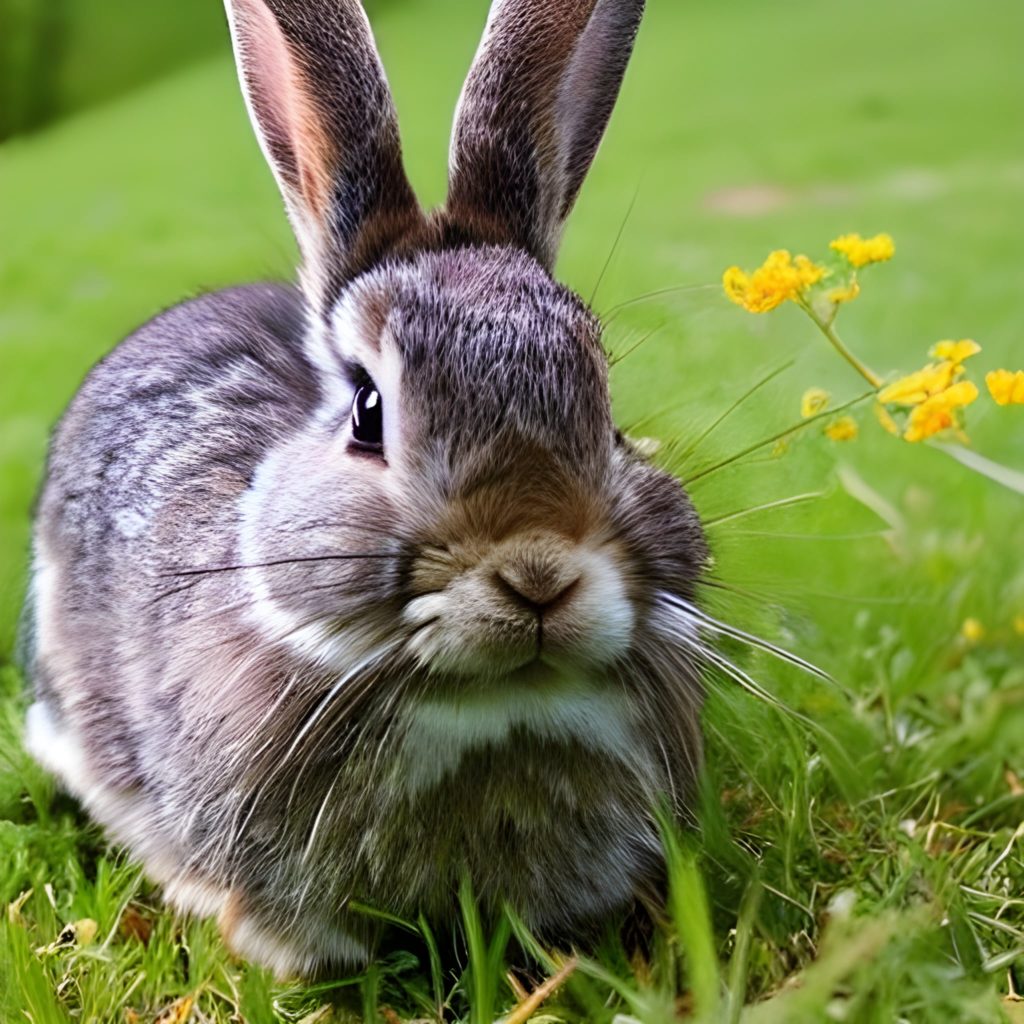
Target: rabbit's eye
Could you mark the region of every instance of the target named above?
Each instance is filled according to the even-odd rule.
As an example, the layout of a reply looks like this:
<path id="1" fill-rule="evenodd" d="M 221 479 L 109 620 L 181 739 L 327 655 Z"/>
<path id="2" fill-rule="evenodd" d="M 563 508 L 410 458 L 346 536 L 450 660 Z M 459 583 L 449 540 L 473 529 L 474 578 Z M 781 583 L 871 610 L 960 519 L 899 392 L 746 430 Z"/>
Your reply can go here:
<path id="1" fill-rule="evenodd" d="M 383 450 L 383 430 L 382 399 L 375 385 L 371 383 L 359 387 L 355 394 L 352 407 L 351 419 L 353 440 L 361 447 L 377 450 Z"/>

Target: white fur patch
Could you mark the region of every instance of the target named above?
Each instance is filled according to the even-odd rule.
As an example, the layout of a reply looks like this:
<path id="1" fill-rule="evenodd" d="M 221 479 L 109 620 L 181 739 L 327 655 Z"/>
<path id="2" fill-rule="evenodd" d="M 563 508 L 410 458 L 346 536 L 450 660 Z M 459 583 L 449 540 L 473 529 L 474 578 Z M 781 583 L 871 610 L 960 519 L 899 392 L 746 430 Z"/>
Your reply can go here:
<path id="1" fill-rule="evenodd" d="M 308 356 L 320 373 L 320 382 L 328 396 L 328 404 L 333 410 L 336 400 L 336 390 L 345 386 L 341 369 L 331 349 L 331 338 L 322 321 L 316 317 L 311 317 L 305 334 L 305 348 Z"/>
<path id="2" fill-rule="evenodd" d="M 121 535 L 127 539 L 133 539 L 141 535 L 147 527 L 147 520 L 145 516 L 133 509 L 120 509 L 115 513 L 114 520 L 116 526 Z"/>
<path id="3" fill-rule="evenodd" d="M 61 729 L 46 702 L 37 701 L 27 710 L 25 743 L 28 750 L 45 768 L 55 774 L 66 789 L 81 801 L 93 817 L 108 829 L 113 839 L 131 848 L 135 856 L 145 863 L 148 875 L 159 883 L 167 885 L 172 899 L 184 908 L 203 914 L 219 909 L 223 893 L 195 878 L 186 879 L 181 875 L 178 848 L 157 825 L 157 815 L 148 797 L 141 790 L 119 789 L 98 781 L 89 770 L 84 750 L 77 736 L 69 729 Z"/>
<path id="4" fill-rule="evenodd" d="M 598 628 L 588 633 L 590 647 L 589 656 L 597 663 L 608 663 L 625 652 L 630 643 L 635 622 L 635 611 L 628 595 L 622 573 L 607 549 L 590 549 L 583 547 L 574 552 L 574 561 L 582 571 L 586 584 L 574 602 L 574 615 L 582 621 L 600 624 Z"/>
<path id="5" fill-rule="evenodd" d="M 333 341 L 341 357 L 364 368 L 378 389 L 383 405 L 383 431 L 385 456 L 389 464 L 400 465 L 403 448 L 401 409 L 402 369 L 400 356 L 395 345 L 390 343 L 387 330 L 372 344 L 365 335 L 366 323 L 359 306 L 365 301 L 372 286 L 357 284 L 344 294 L 332 313 L 331 322 Z M 393 474 L 387 474 L 381 481 L 382 486 L 389 488 L 395 500 L 401 500 L 401 495 L 392 479 Z M 345 406 L 350 405 L 353 396 L 349 393 Z"/>
<path id="6" fill-rule="evenodd" d="M 406 788 L 411 795 L 433 787 L 456 770 L 464 755 L 473 749 L 503 744 L 515 728 L 521 728 L 535 736 L 556 741 L 574 740 L 602 754 L 630 763 L 637 758 L 638 745 L 633 734 L 630 706 L 624 695 L 608 687 L 599 687 L 587 680 L 553 676 L 546 679 L 498 680 L 474 690 L 443 698 L 427 698 L 414 703 L 407 713 L 407 726 L 401 752 L 406 764 Z"/>
<path id="7" fill-rule="evenodd" d="M 35 545 L 31 578 L 32 602 L 37 649 L 41 650 L 46 648 L 48 639 L 53 635 L 53 623 L 58 619 L 58 571 L 54 563 L 48 556 L 44 543 L 37 537 Z"/>
<path id="8" fill-rule="evenodd" d="M 281 980 L 311 972 L 324 960 L 351 965 L 362 963 L 369 959 L 369 950 L 361 943 L 350 936 L 334 928 L 320 929 L 310 936 L 312 947 L 299 948 L 290 944 L 278 934 L 255 922 L 252 918 L 243 915 L 226 930 L 225 939 L 235 954 L 266 966 Z"/>
<path id="9" fill-rule="evenodd" d="M 67 731 L 58 728 L 55 717 L 47 704 L 41 700 L 31 704 L 26 716 L 25 739 L 26 749 L 39 763 L 63 782 L 66 787 L 77 793 L 81 791 L 86 781 L 86 774 L 84 754 L 76 737 Z"/>
<path id="10" fill-rule="evenodd" d="M 332 649 L 338 644 L 326 622 L 309 622 L 296 612 L 288 610 L 275 600 L 270 590 L 267 573 L 258 568 L 251 568 L 244 573 L 245 584 L 254 600 L 249 607 L 247 614 L 260 630 L 261 635 L 285 644 L 302 657 L 315 664 L 331 664 L 337 653 Z M 273 491 L 274 471 L 272 455 L 257 471 L 249 488 L 240 499 L 240 516 L 239 547 L 242 563 L 257 566 L 266 559 L 260 532 L 260 509 L 274 500 Z"/>
<path id="11" fill-rule="evenodd" d="M 164 897 L 181 910 L 202 917 L 219 915 L 227 904 L 229 893 L 227 889 L 193 875 L 181 874 L 164 883 Z"/>

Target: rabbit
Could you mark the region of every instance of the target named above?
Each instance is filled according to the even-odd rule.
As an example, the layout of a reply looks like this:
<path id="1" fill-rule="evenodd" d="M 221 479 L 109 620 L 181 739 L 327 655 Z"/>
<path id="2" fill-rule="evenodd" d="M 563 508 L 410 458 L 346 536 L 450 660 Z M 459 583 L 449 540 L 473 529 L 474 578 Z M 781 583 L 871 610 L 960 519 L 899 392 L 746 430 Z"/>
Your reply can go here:
<path id="1" fill-rule="evenodd" d="M 465 880 L 485 911 L 511 905 L 539 935 L 582 935 L 646 897 L 663 873 L 658 808 L 686 820 L 702 758 L 700 667 L 662 596 L 691 603 L 709 553 L 698 515 L 680 483 L 643 456 L 613 424 L 600 322 L 585 302 L 551 276 L 561 233 L 608 123 L 642 17 L 644 0 L 496 0 L 459 102 L 451 141 L 448 200 L 440 211 L 422 212 L 403 170 L 396 115 L 366 16 L 358 0 L 227 0 L 226 9 L 245 103 L 300 245 L 299 285 L 255 284 L 203 295 L 167 310 L 129 336 L 90 372 L 54 432 L 36 515 L 24 638 L 33 696 L 26 723 L 26 746 L 183 912 L 216 917 L 229 949 L 285 977 L 356 968 L 374 955 L 378 926 L 365 909 L 450 923 Z"/>

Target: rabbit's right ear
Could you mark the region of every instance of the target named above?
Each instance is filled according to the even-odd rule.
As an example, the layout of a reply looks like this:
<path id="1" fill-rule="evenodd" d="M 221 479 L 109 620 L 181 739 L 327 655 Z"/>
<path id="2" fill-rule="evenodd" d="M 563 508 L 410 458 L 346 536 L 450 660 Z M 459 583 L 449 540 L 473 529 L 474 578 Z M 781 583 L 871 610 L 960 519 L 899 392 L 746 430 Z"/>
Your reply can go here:
<path id="1" fill-rule="evenodd" d="M 424 218 L 403 170 L 396 114 L 367 18 L 358 0 L 225 0 L 239 75 L 248 109 L 262 148 L 280 187 L 303 257 L 302 281 L 313 307 L 323 313 L 348 279 L 370 266 L 403 238 L 422 227 Z"/>
<path id="2" fill-rule="evenodd" d="M 617 97 L 644 10 L 644 0 L 494 0 L 485 34 L 466 82 L 456 116 L 451 146 L 447 219 L 455 234 L 477 241 L 517 244 L 550 268 L 555 260 L 563 223 L 571 209 L 603 135 Z"/>

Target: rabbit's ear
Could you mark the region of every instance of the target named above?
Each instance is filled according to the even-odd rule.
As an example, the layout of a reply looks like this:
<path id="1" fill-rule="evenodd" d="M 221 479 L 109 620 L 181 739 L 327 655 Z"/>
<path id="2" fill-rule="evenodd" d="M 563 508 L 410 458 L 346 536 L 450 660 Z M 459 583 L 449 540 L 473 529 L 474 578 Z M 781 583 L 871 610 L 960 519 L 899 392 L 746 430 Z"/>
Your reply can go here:
<path id="1" fill-rule="evenodd" d="M 448 216 L 458 230 L 479 241 L 510 242 L 523 246 L 549 268 L 554 263 L 563 224 L 571 209 L 603 135 L 621 84 L 644 9 L 644 0 L 493 0 L 487 29 L 465 85 L 456 115 L 450 154 Z"/>
<path id="2" fill-rule="evenodd" d="M 322 311 L 346 280 L 381 257 L 405 235 L 420 228 L 424 219 L 403 169 L 396 114 L 367 18 L 358 0 L 225 0 L 239 74 L 248 109 L 262 148 L 278 182 L 303 255 L 303 283 L 313 305 Z"/>

